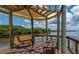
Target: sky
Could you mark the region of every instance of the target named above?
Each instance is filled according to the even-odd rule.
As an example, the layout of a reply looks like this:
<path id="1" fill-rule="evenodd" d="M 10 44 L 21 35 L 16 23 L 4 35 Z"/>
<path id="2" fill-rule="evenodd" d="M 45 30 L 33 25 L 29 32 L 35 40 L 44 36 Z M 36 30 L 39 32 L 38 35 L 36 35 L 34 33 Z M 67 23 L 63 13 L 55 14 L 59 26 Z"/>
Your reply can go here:
<path id="1" fill-rule="evenodd" d="M 69 30 L 73 29 L 74 30 L 79 30 L 79 6 L 71 5 L 67 5 L 66 10 L 66 29 Z M 31 27 L 31 24 L 30 20 L 25 19 L 13 16 L 13 25 L 16 25 L 26 27 Z M 8 25 L 9 23 L 8 15 L 1 13 L 0 14 L 0 25 Z M 57 22 L 56 18 L 54 18 L 48 21 L 48 27 L 52 29 L 56 29 L 57 27 Z M 39 27 L 45 28 L 45 21 L 34 21 L 34 27 Z M 53 5 L 49 6 L 50 5 L 46 6 L 52 9 L 53 8 L 60 8 L 60 6 L 55 7 L 54 5 L 52 6 Z M 42 26 L 40 26 L 40 25 L 41 25 Z"/>

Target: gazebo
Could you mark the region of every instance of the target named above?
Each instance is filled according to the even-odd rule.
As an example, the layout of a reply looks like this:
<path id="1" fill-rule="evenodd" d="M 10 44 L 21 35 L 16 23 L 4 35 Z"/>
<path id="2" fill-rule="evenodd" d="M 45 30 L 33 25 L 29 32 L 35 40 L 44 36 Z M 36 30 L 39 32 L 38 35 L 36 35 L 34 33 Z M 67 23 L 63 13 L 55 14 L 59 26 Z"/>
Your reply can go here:
<path id="1" fill-rule="evenodd" d="M 33 33 L 33 20 L 46 20 L 46 32 L 45 37 L 46 35 L 46 40 L 48 40 L 48 36 L 49 36 L 47 31 L 48 27 L 47 24 L 48 24 L 47 20 L 49 20 L 53 18 L 57 17 L 57 52 L 58 54 L 60 49 L 61 50 L 61 53 L 65 53 L 65 42 L 66 28 L 66 6 L 64 5 L 62 5 L 60 9 L 55 9 L 57 8 L 53 9 L 46 7 L 48 6 L 42 5 L 43 6 L 35 5 L 0 5 L 0 9 L 1 7 L 0 12 L 10 15 L 9 16 L 9 32 L 10 46 L 11 50 L 13 47 L 13 40 L 12 36 L 13 38 L 12 31 L 12 27 L 13 23 L 12 20 L 12 16 L 22 17 L 21 18 L 32 20 L 31 21 L 31 27 L 32 31 L 31 29 L 32 41 L 32 45 L 34 45 L 34 37 L 35 35 Z M 61 18 L 61 44 L 60 43 L 60 33 L 59 35 L 60 31 L 60 16 Z M 61 46 L 61 48 L 60 48 L 60 44 Z M 52 34 L 51 36 L 53 36 Z"/>

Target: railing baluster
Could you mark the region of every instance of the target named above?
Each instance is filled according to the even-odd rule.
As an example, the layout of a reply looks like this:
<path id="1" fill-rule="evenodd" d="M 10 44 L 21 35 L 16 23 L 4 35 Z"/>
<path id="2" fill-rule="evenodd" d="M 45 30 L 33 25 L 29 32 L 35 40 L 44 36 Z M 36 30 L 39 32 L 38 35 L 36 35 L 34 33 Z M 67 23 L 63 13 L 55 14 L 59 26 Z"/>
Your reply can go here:
<path id="1" fill-rule="evenodd" d="M 78 44 L 79 44 L 79 41 L 73 38 L 71 38 L 72 37 L 66 36 L 67 39 L 69 40 L 67 42 L 68 42 L 68 46 L 67 46 L 69 51 L 70 51 L 70 53 L 74 54 L 74 51 L 71 49 L 71 45 L 70 45 L 72 40 L 75 43 L 75 54 L 78 54 Z M 50 36 L 51 41 L 54 39 L 52 37 L 58 37 L 56 35 L 49 35 Z M 42 39 L 44 39 L 44 37 L 45 35 L 35 35 L 35 36 L 42 36 Z M 61 38 L 61 35 L 60 38 Z M 43 41 L 44 41 L 44 40 Z M 56 47 L 56 46 L 55 47 Z"/>
<path id="2" fill-rule="evenodd" d="M 42 38 L 42 42 L 44 42 L 43 39 L 43 35 Z"/>
<path id="3" fill-rule="evenodd" d="M 68 37 L 68 48 L 70 48 L 70 39 Z"/>
<path id="4" fill-rule="evenodd" d="M 52 40 L 52 35 L 51 37 L 51 42 Z"/>
<path id="5" fill-rule="evenodd" d="M 75 53 L 78 54 L 78 44 L 79 43 L 75 42 Z"/>

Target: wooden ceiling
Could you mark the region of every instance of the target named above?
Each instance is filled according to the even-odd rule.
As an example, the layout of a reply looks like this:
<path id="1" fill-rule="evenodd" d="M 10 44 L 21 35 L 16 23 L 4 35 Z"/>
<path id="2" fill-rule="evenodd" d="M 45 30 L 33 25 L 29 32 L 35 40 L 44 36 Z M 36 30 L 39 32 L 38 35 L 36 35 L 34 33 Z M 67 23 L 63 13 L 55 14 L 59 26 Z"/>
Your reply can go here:
<path id="1" fill-rule="evenodd" d="M 57 16 L 57 11 L 61 11 L 59 10 L 56 11 L 52 9 L 51 11 L 50 9 L 43 7 L 45 6 L 41 7 L 37 5 L 0 5 L 0 7 L 5 9 L 9 11 L 9 12 L 6 13 L 6 11 L 2 10 L 3 11 L 7 14 L 7 13 L 12 12 L 13 12 L 13 16 L 17 16 L 22 18 L 31 19 L 30 15 L 29 14 L 28 9 L 29 9 L 34 20 L 46 20 L 46 18 L 49 19 L 53 18 Z"/>

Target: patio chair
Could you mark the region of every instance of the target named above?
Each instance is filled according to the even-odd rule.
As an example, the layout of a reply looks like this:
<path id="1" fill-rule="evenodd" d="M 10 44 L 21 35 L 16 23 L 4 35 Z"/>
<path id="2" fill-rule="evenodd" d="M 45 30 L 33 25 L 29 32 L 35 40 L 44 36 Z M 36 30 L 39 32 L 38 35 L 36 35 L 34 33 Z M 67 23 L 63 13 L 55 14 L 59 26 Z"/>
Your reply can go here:
<path id="1" fill-rule="evenodd" d="M 54 42 L 52 42 L 48 40 L 47 40 L 46 44 L 43 48 L 43 49 L 44 54 L 55 54 L 56 50 L 56 48 L 54 46 Z"/>

